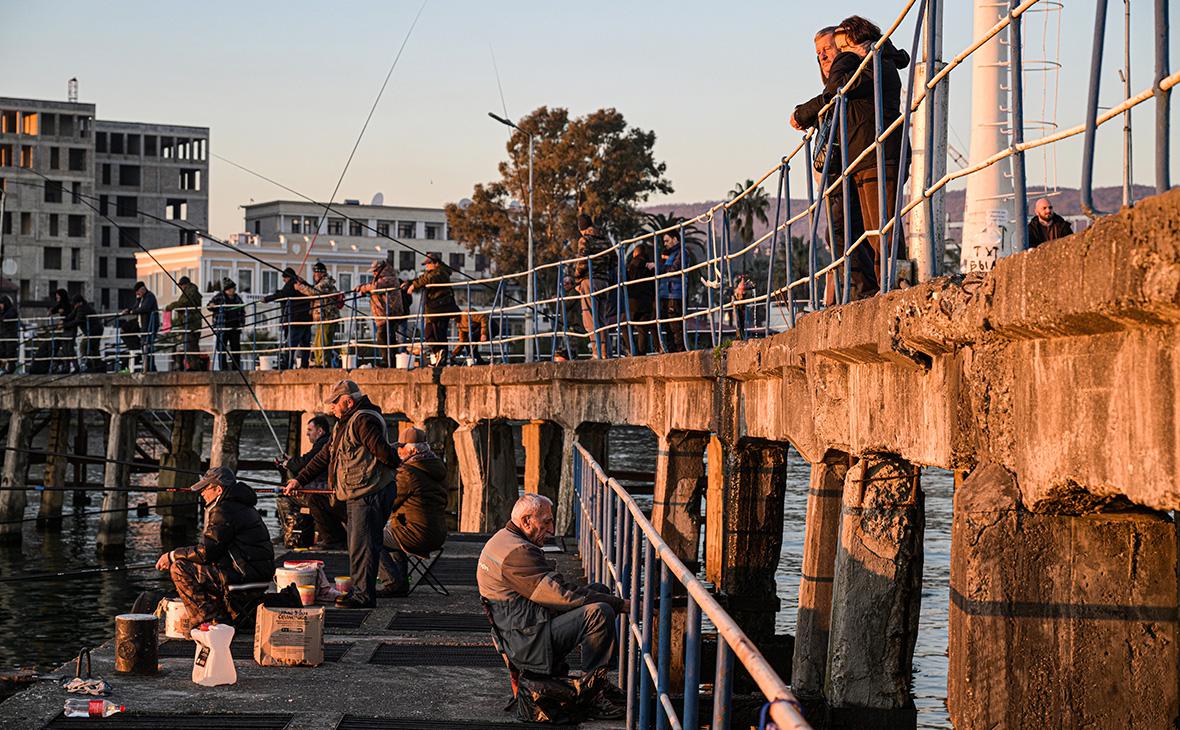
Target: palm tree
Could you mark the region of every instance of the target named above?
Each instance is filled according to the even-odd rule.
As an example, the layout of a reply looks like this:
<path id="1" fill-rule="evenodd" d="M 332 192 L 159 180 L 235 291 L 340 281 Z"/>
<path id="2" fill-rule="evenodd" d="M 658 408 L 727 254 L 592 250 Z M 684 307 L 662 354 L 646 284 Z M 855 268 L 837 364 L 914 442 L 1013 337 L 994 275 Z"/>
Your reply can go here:
<path id="1" fill-rule="evenodd" d="M 686 216 L 678 216 L 674 213 L 644 213 L 644 219 L 645 225 L 649 233 L 679 226 L 689 220 Z M 702 260 L 705 248 L 705 243 L 701 233 L 694 224 L 684 228 L 684 240 L 686 252 L 691 260 Z"/>
<path id="2" fill-rule="evenodd" d="M 755 221 L 759 222 L 763 225 L 770 225 L 767 213 L 769 206 L 769 199 L 762 187 L 751 190 L 746 195 L 729 206 L 728 213 L 731 239 L 736 238 L 736 244 L 731 240 L 731 250 L 743 248 L 755 239 Z M 727 195 L 728 200 L 735 200 L 756 183 L 751 179 L 747 179 L 744 184 L 739 181 Z M 742 271 L 745 272 L 745 257 L 742 259 Z"/>

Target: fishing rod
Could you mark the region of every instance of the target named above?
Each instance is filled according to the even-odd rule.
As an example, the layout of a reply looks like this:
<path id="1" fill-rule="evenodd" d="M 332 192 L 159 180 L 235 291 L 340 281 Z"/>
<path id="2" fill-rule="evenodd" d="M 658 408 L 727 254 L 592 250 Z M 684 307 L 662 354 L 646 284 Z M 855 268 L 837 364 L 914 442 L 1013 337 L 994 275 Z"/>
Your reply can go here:
<path id="1" fill-rule="evenodd" d="M 72 486 L 37 485 L 26 485 L 24 486 L 0 486 L 0 492 L 103 492 L 126 493 L 189 493 L 193 491 L 188 487 L 162 487 L 146 485 L 142 486 L 88 486 L 84 487 Z M 248 487 L 253 491 L 262 495 L 276 495 L 284 493 L 285 485 L 281 486 L 270 486 Z M 300 488 L 298 494 L 334 494 L 332 490 L 305 489 Z"/>
<path id="2" fill-rule="evenodd" d="M 170 509 L 176 507 L 184 507 L 200 503 L 196 501 L 188 501 L 163 505 L 150 505 L 145 502 L 141 502 L 136 505 L 123 508 L 113 508 L 89 511 L 77 511 L 45 516 L 41 515 L 19 519 L 0 521 L 0 525 L 9 524 L 19 524 L 55 520 L 63 520 L 67 518 L 79 518 L 114 513 L 130 512 L 135 511 L 137 517 L 148 517 L 151 509 Z"/>
<path id="3" fill-rule="evenodd" d="M 365 133 L 394 71 L 411 36 L 429 0 L 424 0 L 406 33 L 394 59 L 374 101 L 346 162 L 341 172 L 329 201 L 334 200 L 341 186 L 348 169 L 353 160 Z M 299 271 L 302 272 L 307 259 L 318 237 L 319 227 L 318 225 L 311 241 L 304 254 L 299 266 Z"/>
<path id="4" fill-rule="evenodd" d="M 203 472 L 155 464 L 148 462 L 112 459 L 95 455 L 72 454 L 63 452 L 35 449 L 30 449 L 0 445 L 0 451 L 9 451 L 19 453 L 60 457 L 95 465 L 109 463 L 125 466 L 142 467 L 152 470 L 157 470 L 197 476 L 202 476 Z M 253 483 L 265 486 L 283 486 L 276 483 L 260 479 L 242 476 L 236 477 L 238 481 Z"/>
<path id="5" fill-rule="evenodd" d="M 286 456 L 285 451 L 269 418 L 248 378 L 242 370 L 236 357 L 229 355 L 223 351 L 234 365 L 234 369 L 239 375 L 248 391 L 251 395 L 269 430 L 280 454 Z M 159 268 L 174 284 L 180 292 L 184 291 L 177 280 L 170 271 L 165 268 L 150 250 L 139 241 L 137 236 L 132 239 L 140 249 L 144 251 Z M 113 225 L 118 230 L 121 240 L 124 232 L 122 226 L 115 221 L 97 207 L 79 198 L 82 203 Z M 203 312 L 198 308 L 196 312 L 206 326 L 212 329 L 210 322 Z M 35 170 L 29 170 L 48 181 L 52 182 L 51 178 Z"/>
<path id="6" fill-rule="evenodd" d="M 143 563 L 129 564 L 95 568 L 71 570 L 47 573 L 19 574 L 0 578 L 0 583 L 43 580 L 72 577 L 81 577 L 105 573 L 134 571 L 149 568 L 155 568 L 156 561 Z"/>

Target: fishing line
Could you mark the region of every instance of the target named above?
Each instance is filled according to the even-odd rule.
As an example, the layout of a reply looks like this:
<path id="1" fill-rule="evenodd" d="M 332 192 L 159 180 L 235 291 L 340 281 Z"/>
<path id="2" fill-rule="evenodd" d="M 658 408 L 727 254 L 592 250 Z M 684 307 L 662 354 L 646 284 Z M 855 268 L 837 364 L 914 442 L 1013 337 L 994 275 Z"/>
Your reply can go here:
<path id="1" fill-rule="evenodd" d="M 0 577 L 0 583 L 42 580 L 70 577 L 79 577 L 105 573 L 130 571 L 156 567 L 156 561 L 146 563 L 139 563 L 127 565 L 121 565 L 98 568 L 93 568 L 45 573 L 22 574 Z"/>
<path id="2" fill-rule="evenodd" d="M 345 176 L 387 86 L 407 44 L 429 0 L 424 0 L 406 33 L 394 59 L 375 99 L 339 177 L 335 187 L 329 199 L 329 203 L 334 200 L 339 191 Z M 299 265 L 299 272 L 302 272 L 307 259 L 316 242 L 320 226 L 318 225 Z"/>
<path id="3" fill-rule="evenodd" d="M 13 447 L 0 444 L 0 451 L 6 451 L 47 456 L 63 457 L 71 460 L 84 462 L 93 465 L 109 463 L 125 466 L 145 468 L 150 471 L 166 471 L 197 476 L 201 476 L 203 472 L 166 466 L 149 462 L 112 459 L 96 455 L 82 454 L 75 454 L 37 449 Z M 238 476 L 236 480 L 267 486 L 283 486 L 277 483 L 250 477 Z"/>

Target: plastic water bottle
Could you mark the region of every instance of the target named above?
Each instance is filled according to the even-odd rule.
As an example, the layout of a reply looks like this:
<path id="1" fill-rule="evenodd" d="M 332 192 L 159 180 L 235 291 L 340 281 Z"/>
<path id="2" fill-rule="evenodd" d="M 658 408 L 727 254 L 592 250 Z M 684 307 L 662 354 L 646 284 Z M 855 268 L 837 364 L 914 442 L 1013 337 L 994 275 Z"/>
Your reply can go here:
<path id="1" fill-rule="evenodd" d="M 114 714 L 124 712 L 126 707 L 120 705 L 116 705 L 106 700 L 98 699 L 71 698 L 65 701 L 63 713 L 65 717 L 73 718 L 96 717 L 108 717 Z"/>

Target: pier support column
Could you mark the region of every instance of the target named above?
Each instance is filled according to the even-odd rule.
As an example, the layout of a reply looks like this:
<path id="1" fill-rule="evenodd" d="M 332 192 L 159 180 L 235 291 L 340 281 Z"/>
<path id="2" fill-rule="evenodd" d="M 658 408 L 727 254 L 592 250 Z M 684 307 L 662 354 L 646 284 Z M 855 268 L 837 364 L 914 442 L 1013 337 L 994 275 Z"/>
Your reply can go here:
<path id="1" fill-rule="evenodd" d="M 173 417 L 170 452 L 161 459 L 161 469 L 158 479 L 158 485 L 163 488 L 186 489 L 200 479 L 201 467 L 201 445 L 203 413 L 198 411 L 176 411 Z M 188 492 L 161 492 L 156 495 L 157 512 L 161 517 L 160 532 L 164 545 L 186 543 L 195 535 L 198 521 L 198 496 Z M 135 438 L 134 431 L 130 438 L 134 444 Z"/>
<path id="2" fill-rule="evenodd" d="M 522 425 L 522 442 L 525 455 L 524 488 L 525 493 L 537 493 L 557 502 L 563 459 L 563 435 L 561 427 L 550 421 L 532 421 Z"/>
<path id="3" fill-rule="evenodd" d="M 1180 711 L 1178 692 L 1176 536 L 1174 523 L 1166 514 L 1125 508 L 1117 512 L 1099 512 L 1108 502 L 1076 491 L 1034 513 L 1023 509 L 1016 479 L 1000 465 L 979 466 L 955 492 L 952 539 L 949 638 L 948 707 L 955 727 L 1105 727 L 1150 728 L 1172 727 Z"/>
<path id="4" fill-rule="evenodd" d="M 575 497 L 573 475 L 573 465 L 574 443 L 580 443 L 604 470 L 608 470 L 608 439 L 610 424 L 594 422 L 588 422 L 575 427 L 563 429 L 563 458 L 561 472 L 561 478 L 556 508 L 556 534 L 568 536 L 573 534 L 575 509 L 574 504 Z"/>
<path id="5" fill-rule="evenodd" d="M 0 491 L 0 544 L 20 544 L 22 537 L 22 524 L 13 521 L 23 519 L 26 502 L 26 491 L 12 488 L 26 486 L 27 481 L 28 459 L 28 452 L 15 450 L 29 448 L 29 435 L 32 424 L 32 414 L 15 408 L 10 414 L 7 441 L 8 449 L 5 453 L 0 485 L 12 491 Z"/>
<path id="6" fill-rule="evenodd" d="M 912 659 L 918 626 L 922 582 L 924 515 L 918 468 L 901 459 L 882 455 L 866 455 L 849 469 L 844 482 L 839 545 L 835 564 L 825 697 L 834 710 L 913 711 L 910 696 Z"/>
<path id="7" fill-rule="evenodd" d="M 839 533 L 843 488 L 849 465 L 849 454 L 830 450 L 819 463 L 812 463 L 806 513 L 804 543 L 791 683 L 793 692 L 801 699 L 816 700 L 822 697 L 826 669 L 831 618 L 833 578 Z"/>
<path id="8" fill-rule="evenodd" d="M 725 506 L 723 527 L 721 580 L 718 587 L 723 594 L 727 610 L 754 642 L 773 640 L 776 614 L 780 606 L 775 575 L 781 557 L 783 509 L 786 476 L 787 444 L 754 440 L 743 442 L 733 451 L 721 501 Z"/>
<path id="9" fill-rule="evenodd" d="M 128 519 L 126 509 L 128 501 L 127 487 L 129 483 L 130 467 L 115 461 L 129 462 L 134 453 L 137 419 L 137 413 L 130 412 L 111 413 L 107 433 L 106 462 L 104 474 L 104 493 L 98 533 L 96 539 L 96 548 L 99 555 L 118 555 L 124 552 Z"/>
<path id="10" fill-rule="evenodd" d="M 460 472 L 454 437 L 457 424 L 449 418 L 435 417 L 424 420 L 423 429 L 427 435 L 427 439 L 435 453 L 443 459 L 446 469 L 445 483 L 448 492 L 447 509 L 448 530 L 458 530 L 458 517 L 460 510 Z"/>
<path id="11" fill-rule="evenodd" d="M 454 437 L 463 487 L 459 528 L 461 532 L 490 532 L 500 529 L 510 519 L 511 511 L 519 492 L 516 474 L 514 440 L 511 426 L 501 421 L 484 421 L 477 424 L 462 424 L 456 429 Z"/>
<path id="12" fill-rule="evenodd" d="M 214 414 L 210 455 L 210 468 L 217 467 L 225 467 L 236 472 L 238 468 L 240 453 L 240 442 L 245 412 L 235 411 L 228 413 L 220 413 Z"/>
<path id="13" fill-rule="evenodd" d="M 51 414 L 47 436 L 47 454 L 44 469 L 44 483 L 46 490 L 41 492 L 37 520 L 37 528 L 59 532 L 62 526 L 62 510 L 68 463 L 68 457 L 54 454 L 70 454 L 69 436 L 71 411 L 64 409 L 55 409 Z"/>
<path id="14" fill-rule="evenodd" d="M 680 431 L 676 431 L 666 436 L 659 436 L 653 499 L 652 523 L 664 540 L 690 569 L 698 563 L 702 490 L 705 480 L 704 454 L 708 443 L 708 434 Z"/>

